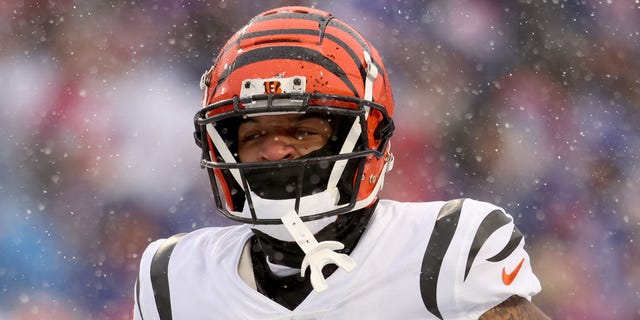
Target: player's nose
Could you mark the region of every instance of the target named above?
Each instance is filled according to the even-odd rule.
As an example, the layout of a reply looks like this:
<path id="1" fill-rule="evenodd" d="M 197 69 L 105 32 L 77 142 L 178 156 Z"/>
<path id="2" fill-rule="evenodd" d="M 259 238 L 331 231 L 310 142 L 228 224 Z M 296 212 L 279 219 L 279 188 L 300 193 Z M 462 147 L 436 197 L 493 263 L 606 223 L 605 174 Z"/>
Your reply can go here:
<path id="1" fill-rule="evenodd" d="M 260 148 L 258 156 L 261 161 L 267 161 L 290 160 L 297 158 L 295 149 L 291 140 L 292 138 L 286 136 L 281 134 L 275 134 L 267 137 L 263 142 Z"/>

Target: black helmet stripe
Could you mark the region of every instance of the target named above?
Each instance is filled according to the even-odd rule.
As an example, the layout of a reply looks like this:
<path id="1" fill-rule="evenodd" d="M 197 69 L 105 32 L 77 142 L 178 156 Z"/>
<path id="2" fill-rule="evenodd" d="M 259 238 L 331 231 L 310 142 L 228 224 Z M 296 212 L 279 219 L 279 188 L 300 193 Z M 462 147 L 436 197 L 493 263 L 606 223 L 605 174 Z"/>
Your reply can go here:
<path id="1" fill-rule="evenodd" d="M 361 35 L 341 21 L 337 19 L 332 19 L 329 23 L 329 25 L 339 29 L 347 33 L 353 38 L 362 46 L 363 50 L 368 50 L 369 52 L 369 47 L 367 43 L 362 37 Z"/>
<path id="2" fill-rule="evenodd" d="M 262 21 L 268 20 L 283 19 L 297 19 L 317 21 L 320 20 L 326 20 L 330 18 L 326 16 L 313 13 L 293 12 L 282 12 L 278 13 L 265 15 L 260 15 L 252 19 L 248 24 L 256 23 Z"/>
<path id="3" fill-rule="evenodd" d="M 344 23 L 336 19 L 332 16 L 329 17 L 321 15 L 310 13 L 282 12 L 284 13 L 280 13 L 261 16 L 256 17 L 249 22 L 249 25 L 267 20 L 284 19 L 297 19 L 318 21 L 320 26 L 326 27 L 328 24 L 350 34 L 356 41 L 360 43 L 364 50 L 365 49 L 369 48 L 366 42 L 359 33 L 355 32 L 355 30 Z M 315 30 L 315 33 L 321 32 L 324 30 Z"/>
<path id="4" fill-rule="evenodd" d="M 311 49 L 295 46 L 277 46 L 275 47 L 268 47 L 255 49 L 239 55 L 231 65 L 221 74 L 214 90 L 214 94 L 222 82 L 225 81 L 229 74 L 235 70 L 244 66 L 258 62 L 269 60 L 280 59 L 300 60 L 318 64 L 340 78 L 343 82 L 352 92 L 355 97 L 359 97 L 358 93 L 352 82 L 348 78 L 343 69 L 337 64 L 317 51 Z"/>
<path id="5" fill-rule="evenodd" d="M 317 34 L 320 38 L 329 38 L 346 50 L 349 54 L 358 64 L 364 85 L 366 72 L 359 61 L 359 55 L 354 52 L 354 50 L 341 40 L 330 33 L 326 33 L 326 29 L 329 25 L 345 32 L 351 36 L 355 40 L 359 43 L 362 49 L 370 53 L 371 49 L 365 39 L 355 30 L 345 23 L 331 16 L 328 17 L 312 13 L 290 12 L 272 14 L 258 16 L 251 20 L 247 26 L 267 20 L 286 19 L 298 19 L 315 21 L 319 21 L 319 29 L 280 29 L 249 33 L 240 35 L 233 43 L 228 45 L 222 49 L 220 56 L 233 47 L 237 47 L 242 40 L 254 37 L 275 34 Z M 380 70 L 382 65 L 380 61 L 373 60 L 373 64 Z"/>
<path id="6" fill-rule="evenodd" d="M 273 35 L 296 34 L 300 34 L 313 35 L 317 34 L 317 30 L 309 29 L 277 29 L 275 30 L 270 30 L 248 33 L 242 36 L 242 40 L 265 36 Z M 331 34 L 325 34 L 324 37 L 329 39 L 338 45 L 347 52 L 359 69 L 364 83 L 366 75 L 366 71 L 362 65 L 359 57 L 353 49 L 340 39 Z M 223 49 L 223 54 L 230 49 L 235 46 L 228 46 Z M 380 69 L 380 65 L 376 63 L 378 69 Z"/>
<path id="7" fill-rule="evenodd" d="M 263 15 L 256 17 L 249 22 L 249 25 L 255 23 L 262 21 L 268 20 L 283 19 L 297 19 L 317 21 L 322 25 L 325 20 L 328 21 L 328 25 L 335 27 L 344 31 L 351 35 L 356 41 L 360 43 L 364 50 L 365 49 L 369 48 L 366 42 L 359 33 L 355 32 L 355 30 L 344 23 L 336 19 L 332 16 L 329 17 L 312 13 L 283 12 L 275 14 Z M 315 30 L 316 34 L 317 33 L 322 30 Z"/>
<path id="8" fill-rule="evenodd" d="M 357 32 L 352 28 L 343 22 L 337 19 L 332 19 L 328 24 L 348 33 L 353 38 L 361 45 L 362 49 L 370 53 L 370 55 L 372 50 L 369 45 L 361 35 L 361 34 Z M 382 61 L 375 61 L 375 59 L 372 55 L 372 63 L 376 66 L 378 70 L 382 70 Z M 361 67 L 361 71 L 363 75 L 363 84 L 365 80 L 366 82 L 365 75 L 366 71 Z M 383 73 L 382 76 L 386 76 Z"/>

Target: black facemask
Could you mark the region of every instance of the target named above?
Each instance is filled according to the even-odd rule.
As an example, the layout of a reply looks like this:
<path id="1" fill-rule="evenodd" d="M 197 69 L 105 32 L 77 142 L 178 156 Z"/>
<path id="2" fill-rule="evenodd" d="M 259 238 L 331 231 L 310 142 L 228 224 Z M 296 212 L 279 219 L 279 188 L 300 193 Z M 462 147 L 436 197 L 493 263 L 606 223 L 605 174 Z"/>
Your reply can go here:
<path id="1" fill-rule="evenodd" d="M 249 168 L 241 169 L 252 191 L 259 196 L 266 199 L 277 200 L 296 198 L 298 194 L 299 175 L 301 171 L 300 166 L 283 166 L 279 168 Z M 311 195 L 326 190 L 329 178 L 335 162 L 329 161 L 315 160 L 304 164 L 304 171 L 302 181 L 301 197 Z M 353 118 L 332 115 L 329 120 L 332 124 L 333 134 L 326 145 L 300 158 L 302 160 L 339 154 L 340 148 L 345 141 L 338 137 L 346 137 L 350 129 Z M 353 194 L 353 179 L 358 166 L 359 159 L 350 159 L 347 164 L 338 182 L 338 187 L 340 194 L 339 204 L 344 204 L 349 202 Z M 232 118 L 218 122 L 216 126 L 227 146 L 232 153 L 237 153 L 237 129 L 242 119 Z M 235 209 L 241 211 L 244 205 L 246 195 L 241 186 L 236 183 L 228 170 L 221 170 L 230 187 L 234 190 L 231 194 Z M 224 162 L 221 158 L 218 162 Z M 359 143 L 355 148 L 359 148 Z"/>

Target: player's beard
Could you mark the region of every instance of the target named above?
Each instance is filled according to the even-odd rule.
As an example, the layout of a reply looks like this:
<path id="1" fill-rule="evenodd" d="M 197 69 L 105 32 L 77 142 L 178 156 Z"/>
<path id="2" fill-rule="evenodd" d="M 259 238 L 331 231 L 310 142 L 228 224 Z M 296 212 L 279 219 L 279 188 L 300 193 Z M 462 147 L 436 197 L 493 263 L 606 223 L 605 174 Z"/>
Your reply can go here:
<path id="1" fill-rule="evenodd" d="M 267 168 L 245 169 L 245 176 L 252 191 L 262 198 L 275 200 L 295 198 L 300 190 L 301 186 L 301 196 L 311 195 L 326 190 L 329 177 L 334 164 L 325 160 L 314 160 L 304 164 L 304 170 L 302 180 L 300 180 L 301 167 L 297 166 L 284 166 L 280 168 Z M 318 157 L 323 157 L 332 155 L 331 148 L 328 144 L 323 147 L 308 154 L 298 160 L 310 159 Z M 302 181 L 302 186 L 299 185 L 299 181 Z"/>
<path id="2" fill-rule="evenodd" d="M 296 211 L 300 216 L 304 216 L 333 211 L 349 202 L 353 192 L 352 183 L 357 160 L 349 160 L 337 185 L 327 186 L 335 162 L 322 159 L 334 154 L 335 147 L 329 143 L 327 145 L 306 155 L 298 160 L 308 160 L 303 170 L 298 166 L 275 168 L 246 169 L 244 173 L 251 191 L 247 196 L 251 201 L 255 210 L 255 214 L 258 219 L 276 219 L 293 209 L 296 198 L 300 195 L 300 206 Z M 283 224 L 260 224 L 259 222 L 252 227 L 270 236 L 283 241 L 293 241 L 294 238 Z M 305 222 L 305 226 L 314 234 L 336 220 L 336 215 L 326 216 Z M 249 216 L 249 209 L 245 203 L 243 214 Z"/>

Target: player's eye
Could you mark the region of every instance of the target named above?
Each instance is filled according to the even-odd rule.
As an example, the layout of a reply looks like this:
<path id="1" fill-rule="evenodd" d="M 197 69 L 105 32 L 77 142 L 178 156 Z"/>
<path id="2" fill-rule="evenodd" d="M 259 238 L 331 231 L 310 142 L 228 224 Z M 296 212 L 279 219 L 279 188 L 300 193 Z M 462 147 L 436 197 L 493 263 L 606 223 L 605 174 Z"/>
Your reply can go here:
<path id="1" fill-rule="evenodd" d="M 250 131 L 242 134 L 239 138 L 240 141 L 243 142 L 247 142 L 258 139 L 262 137 L 266 134 L 266 131 L 264 130 L 258 130 L 254 131 Z"/>
<path id="2" fill-rule="evenodd" d="M 294 135 L 295 138 L 301 140 L 309 137 L 315 135 L 319 134 L 318 130 L 307 128 L 296 128 L 293 135 Z"/>

